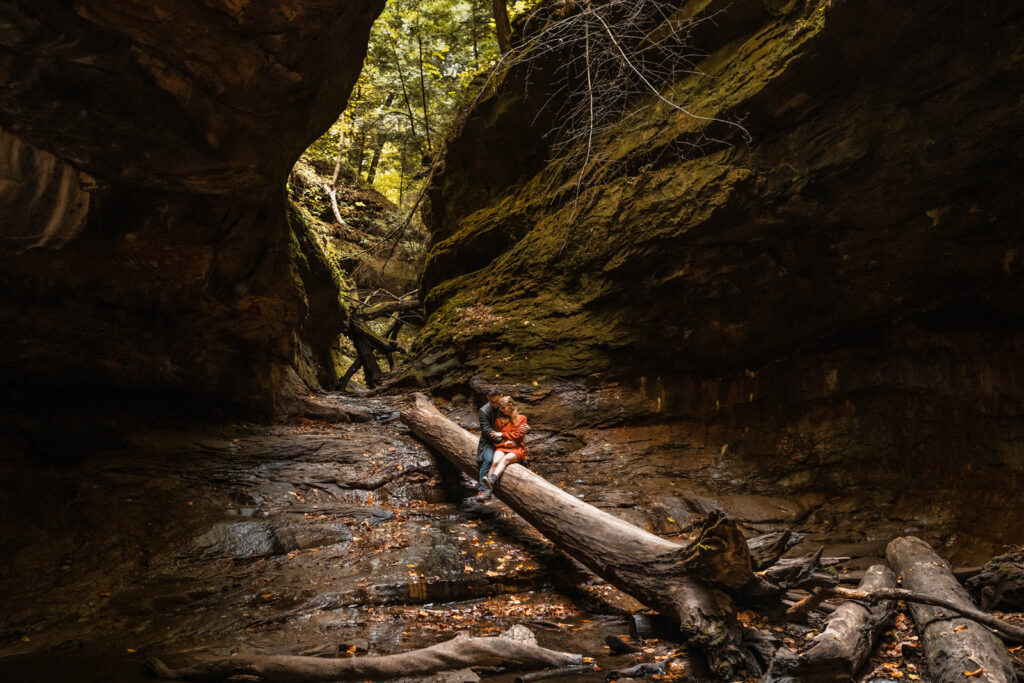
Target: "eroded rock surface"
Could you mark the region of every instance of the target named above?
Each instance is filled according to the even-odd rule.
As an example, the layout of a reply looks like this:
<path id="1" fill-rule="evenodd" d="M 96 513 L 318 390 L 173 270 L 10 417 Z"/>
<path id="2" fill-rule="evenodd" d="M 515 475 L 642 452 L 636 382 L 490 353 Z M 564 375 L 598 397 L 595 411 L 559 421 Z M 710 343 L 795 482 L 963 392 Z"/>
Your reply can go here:
<path id="1" fill-rule="evenodd" d="M 78 444 L 82 452 L 38 456 L 50 446 L 38 441 L 9 443 L 2 462 L 0 587 L 8 607 L 0 618 L 0 666 L 19 680 L 55 681 L 79 669 L 75 681 L 143 681 L 143 659 L 152 654 L 173 658 L 238 651 L 331 655 L 388 653 L 431 644 L 463 630 L 485 635 L 529 618 L 580 619 L 580 609 L 551 590 L 550 547 L 523 528 L 508 534 L 509 511 L 459 507 L 460 497 L 472 492 L 459 481 L 447 483 L 433 456 L 407 435 L 387 403 L 362 401 L 361 406 L 373 419 L 359 423 L 302 420 L 284 425 L 202 424 L 121 429 L 115 418 L 104 425 L 106 438 Z M 452 485 L 463 493 L 449 496 Z"/>
<path id="2" fill-rule="evenodd" d="M 550 440 L 534 444 L 565 468 L 564 480 L 613 477 L 627 501 L 643 490 L 662 500 L 670 517 L 674 489 L 716 500 L 759 528 L 784 522 L 846 533 L 848 550 L 878 552 L 893 530 L 925 536 L 950 551 L 968 537 L 990 548 L 1022 538 L 1014 520 L 1024 477 L 1021 373 L 1022 199 L 1022 10 L 1002 2 L 985 2 L 966 13 L 960 3 L 942 2 L 924 9 L 879 2 L 688 2 L 682 15 L 716 17 L 694 33 L 695 46 L 707 53 L 692 73 L 665 92 L 701 116 L 742 122 L 751 142 L 734 126 L 694 119 L 653 100 L 621 126 L 596 138 L 581 193 L 560 162 L 546 163 L 547 140 L 526 128 L 548 96 L 542 65 L 529 80 L 516 68 L 470 113 L 431 186 L 428 219 L 433 238 L 421 284 L 430 319 L 418 344 L 419 365 L 409 378 L 457 392 L 494 381 L 524 400 L 528 415 Z"/>
<path id="3" fill-rule="evenodd" d="M 201 396 L 267 410 L 282 389 L 300 383 L 314 388 L 337 377 L 332 350 L 346 322 L 336 274 L 302 221 L 288 214 L 284 181 L 295 159 L 341 112 L 361 67 L 370 26 L 383 6 L 383 0 L 346 3 L 253 1 L 188 3 L 82 0 L 76 3 L 18 0 L 0 10 L 0 79 L 6 84 L 0 97 L 0 203 L 6 218 L 0 231 L 0 314 L 4 352 L 0 370 L 7 379 L 29 384 L 104 386 Z"/>

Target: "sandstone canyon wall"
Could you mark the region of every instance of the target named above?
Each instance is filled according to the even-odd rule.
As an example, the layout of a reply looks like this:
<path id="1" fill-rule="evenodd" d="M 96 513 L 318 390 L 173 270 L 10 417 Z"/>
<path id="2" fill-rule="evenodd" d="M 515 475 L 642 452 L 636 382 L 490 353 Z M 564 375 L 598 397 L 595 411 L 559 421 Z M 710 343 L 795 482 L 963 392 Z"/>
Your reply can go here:
<path id="1" fill-rule="evenodd" d="M 458 387 L 459 382 L 503 384 L 527 403 L 526 412 L 546 429 L 533 444 L 539 455 L 555 459 L 566 482 L 600 480 L 629 491 L 653 491 L 654 506 L 697 505 L 704 495 L 735 506 L 753 526 L 781 521 L 843 531 L 860 552 L 894 532 L 918 532 L 950 547 L 958 543 L 950 528 L 991 543 L 1022 540 L 1015 522 L 1024 478 L 1024 334 L 1024 233 L 1022 229 L 1024 136 L 1024 9 L 1013 3 L 740 0 L 684 3 L 682 14 L 696 19 L 718 14 L 692 34 L 704 58 L 666 93 L 700 115 L 742 123 L 752 138 L 748 143 L 738 128 L 684 115 L 653 99 L 629 121 L 597 137 L 577 200 L 575 176 L 550 157 L 544 128 L 552 64 L 513 68 L 474 105 L 432 181 L 426 215 L 432 237 L 421 289 L 430 316 L 409 381 Z"/>
<path id="2" fill-rule="evenodd" d="M 270 409 L 285 386 L 316 386 L 335 377 L 331 351 L 347 320 L 334 272 L 297 214 L 289 212 L 283 185 L 294 160 L 339 114 L 360 71 L 371 24 L 383 7 L 383 0 L 349 2 L 192 0 L 79 0 L 71 2 L 16 0 L 0 9 L 0 202 L 4 216 L 0 230 L 0 372 L 9 385 L 97 387 L 152 392 L 174 391 L 256 409 Z"/>

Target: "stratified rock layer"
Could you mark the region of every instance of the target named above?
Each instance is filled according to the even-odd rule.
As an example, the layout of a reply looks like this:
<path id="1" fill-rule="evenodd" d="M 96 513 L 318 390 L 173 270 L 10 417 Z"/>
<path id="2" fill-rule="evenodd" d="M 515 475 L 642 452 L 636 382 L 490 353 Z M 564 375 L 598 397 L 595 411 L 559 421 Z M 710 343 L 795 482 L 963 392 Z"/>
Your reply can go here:
<path id="1" fill-rule="evenodd" d="M 526 91 L 516 69 L 472 110 L 430 188 L 428 219 L 433 237 L 421 288 L 431 318 L 419 345 L 418 381 L 453 384 L 470 379 L 510 384 L 526 400 L 530 416 L 579 446 L 582 463 L 601 449 L 651 459 L 653 483 L 663 495 L 671 480 L 721 500 L 748 494 L 802 501 L 798 521 L 822 499 L 830 501 L 831 524 L 850 530 L 850 543 L 879 543 L 869 529 L 882 522 L 920 530 L 955 529 L 994 541 L 1012 540 L 1014 511 L 1021 504 L 1024 379 L 1021 375 L 1024 267 L 1022 222 L 1024 9 L 1005 3 L 934 3 L 927 8 L 876 2 L 688 2 L 683 9 L 698 18 L 722 10 L 694 39 L 707 54 L 694 73 L 665 93 L 701 116 L 740 121 L 754 139 L 748 145 L 736 127 L 692 118 L 655 101 L 620 128 L 596 139 L 578 200 L 574 176 L 547 162 L 542 130 L 526 131 L 547 94 L 536 70 Z M 765 522 L 787 515 L 766 511 Z"/>
<path id="2" fill-rule="evenodd" d="M 111 385 L 158 392 L 172 389 L 252 406 L 269 406 L 283 386 L 313 385 L 333 377 L 329 352 L 346 322 L 335 275 L 302 221 L 288 215 L 283 183 L 296 157 L 342 110 L 364 58 L 369 28 L 384 0 L 338 3 L 269 0 L 200 2 L 80 0 L 75 3 L 17 0 L 0 10 L 0 200 L 6 219 L 0 231 L 0 310 L 4 377 L 19 383 Z"/>

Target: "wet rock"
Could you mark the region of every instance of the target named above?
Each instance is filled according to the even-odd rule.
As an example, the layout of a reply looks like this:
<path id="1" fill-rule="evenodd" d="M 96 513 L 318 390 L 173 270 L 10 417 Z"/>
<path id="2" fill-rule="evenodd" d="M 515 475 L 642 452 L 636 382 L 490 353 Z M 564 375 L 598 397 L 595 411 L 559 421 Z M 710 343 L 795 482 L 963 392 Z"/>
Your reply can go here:
<path id="1" fill-rule="evenodd" d="M 250 559 L 287 553 L 293 550 L 351 542 L 352 534 L 347 525 L 340 523 L 293 522 L 280 520 L 262 520 L 257 521 L 223 522 L 215 524 L 211 529 L 194 540 L 194 545 L 203 552 L 215 555 L 225 555 L 240 559 Z"/>
<path id="2" fill-rule="evenodd" d="M 194 545 L 201 550 L 218 555 L 227 555 L 239 558 L 254 558 L 268 556 L 280 551 L 274 532 L 269 523 L 254 521 L 251 522 L 229 522 L 216 524 L 207 532 L 194 540 Z"/>

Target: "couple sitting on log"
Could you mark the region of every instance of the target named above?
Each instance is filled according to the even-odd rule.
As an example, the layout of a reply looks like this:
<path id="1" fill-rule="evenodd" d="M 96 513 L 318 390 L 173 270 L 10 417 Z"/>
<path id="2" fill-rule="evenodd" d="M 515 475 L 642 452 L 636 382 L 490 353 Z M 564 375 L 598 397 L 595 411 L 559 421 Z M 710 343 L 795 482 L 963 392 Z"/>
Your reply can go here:
<path id="1" fill-rule="evenodd" d="M 513 397 L 503 395 L 500 389 L 492 386 L 486 389 L 487 402 L 479 411 L 479 420 L 481 432 L 478 445 L 477 460 L 479 467 L 479 486 L 478 499 L 485 500 L 491 497 L 491 491 L 497 484 L 502 473 L 508 465 L 525 460 L 525 449 L 523 441 L 530 428 L 525 415 L 519 414 Z"/>

